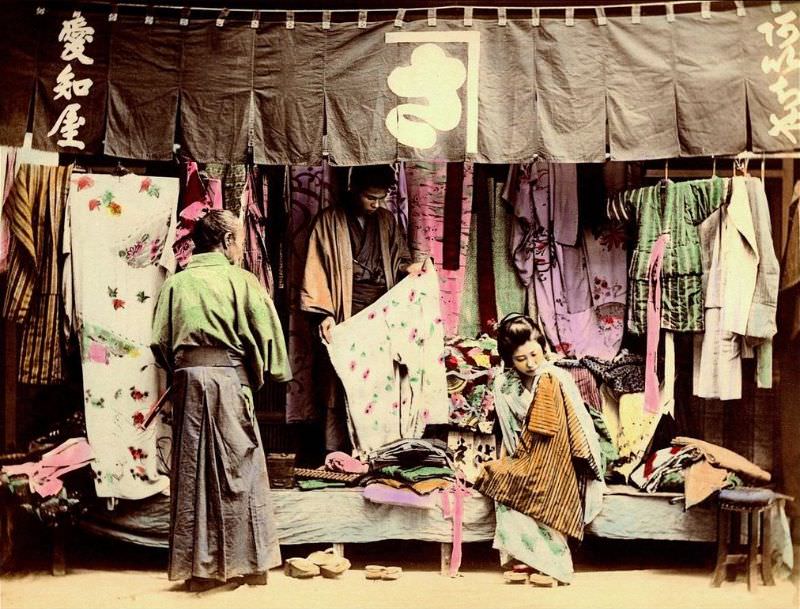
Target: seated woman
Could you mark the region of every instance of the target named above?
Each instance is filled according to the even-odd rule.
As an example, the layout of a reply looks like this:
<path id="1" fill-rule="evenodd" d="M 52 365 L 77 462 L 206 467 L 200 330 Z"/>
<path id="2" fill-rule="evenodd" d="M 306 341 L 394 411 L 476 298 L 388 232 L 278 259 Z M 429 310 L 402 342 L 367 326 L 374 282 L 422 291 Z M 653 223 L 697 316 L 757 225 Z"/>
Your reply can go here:
<path id="1" fill-rule="evenodd" d="M 486 464 L 475 484 L 475 488 L 496 501 L 496 527 L 494 547 L 501 551 L 501 564 L 521 563 L 534 572 L 530 577 L 532 583 L 548 586 L 557 582 L 569 583 L 574 575 L 568 539 L 582 540 L 584 525 L 598 513 L 602 496 L 599 443 L 589 414 L 569 373 L 554 366 L 545 357 L 545 340 L 529 317 L 513 313 L 502 320 L 498 334 L 498 349 L 507 369 L 495 378 L 493 386 L 496 412 L 502 432 L 504 457 Z M 507 581 L 520 580 L 513 571 L 505 573 Z"/>

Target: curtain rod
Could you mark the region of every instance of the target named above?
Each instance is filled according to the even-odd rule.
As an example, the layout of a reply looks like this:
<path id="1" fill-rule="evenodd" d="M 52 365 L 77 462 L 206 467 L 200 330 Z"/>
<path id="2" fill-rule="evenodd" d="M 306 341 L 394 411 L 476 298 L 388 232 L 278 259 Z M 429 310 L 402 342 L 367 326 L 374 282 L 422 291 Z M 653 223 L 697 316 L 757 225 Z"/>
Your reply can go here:
<path id="1" fill-rule="evenodd" d="M 471 9 L 493 11 L 504 9 L 509 12 L 513 11 L 550 10 L 581 9 L 592 10 L 596 8 L 611 9 L 639 7 L 645 6 L 650 7 L 674 5 L 703 4 L 700 0 L 677 0 L 670 2 L 635 3 L 627 3 L 597 6 L 587 5 L 567 6 L 563 5 L 543 6 L 513 6 L 505 7 L 496 5 L 486 6 L 445 5 L 434 7 L 414 7 L 408 8 L 396 7 L 392 8 L 346 9 L 296 9 L 240 8 L 214 7 L 183 5 L 172 5 L 138 2 L 125 2 L 117 3 L 94 0 L 82 0 L 75 3 L 107 6 L 118 11 L 124 7 L 155 9 L 182 10 L 217 12 L 221 11 L 249 13 L 257 12 L 264 13 L 318 13 L 327 12 L 334 13 L 383 12 L 392 13 L 402 10 L 406 12 L 414 11 Z M 715 4 L 721 4 L 724 0 L 710 0 Z M 46 0 L 42 0 L 41 4 L 46 4 Z"/>

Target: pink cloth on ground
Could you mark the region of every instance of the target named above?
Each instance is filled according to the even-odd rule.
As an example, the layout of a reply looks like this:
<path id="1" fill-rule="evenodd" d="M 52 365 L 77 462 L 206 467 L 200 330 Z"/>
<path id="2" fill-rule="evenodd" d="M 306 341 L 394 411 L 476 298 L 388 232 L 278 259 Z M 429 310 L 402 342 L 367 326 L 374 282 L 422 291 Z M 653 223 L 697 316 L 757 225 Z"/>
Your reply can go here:
<path id="1" fill-rule="evenodd" d="M 645 390 L 644 411 L 650 413 L 657 413 L 660 409 L 660 397 L 659 384 L 656 367 L 661 325 L 661 267 L 665 251 L 670 239 L 669 233 L 664 233 L 658 237 L 652 248 L 648 264 L 648 280 L 649 284 L 647 308 L 646 353 L 645 376 Z"/>
<path id="2" fill-rule="evenodd" d="M 71 438 L 42 456 L 41 460 L 37 462 L 29 462 L 18 465 L 3 466 L 2 470 L 9 475 L 28 475 L 31 491 L 37 493 L 43 497 L 47 497 L 57 494 L 63 486 L 60 476 L 87 465 L 94 459 L 92 450 L 86 438 Z"/>

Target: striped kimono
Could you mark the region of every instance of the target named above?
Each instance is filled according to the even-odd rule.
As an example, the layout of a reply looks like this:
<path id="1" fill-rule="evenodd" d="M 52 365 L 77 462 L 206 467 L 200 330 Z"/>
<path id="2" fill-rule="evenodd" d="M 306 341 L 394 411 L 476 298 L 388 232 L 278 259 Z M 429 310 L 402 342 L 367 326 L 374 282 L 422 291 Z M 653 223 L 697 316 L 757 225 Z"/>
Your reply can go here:
<path id="1" fill-rule="evenodd" d="M 573 404 L 574 397 L 564 387 L 571 380 L 568 373 L 557 369 L 549 363 L 543 363 L 538 371 L 532 401 L 519 431 L 519 440 L 512 455 L 487 464 L 474 485 L 477 490 L 501 504 L 526 515 L 570 537 L 582 540 L 584 523 L 590 521 L 599 509 L 597 493 L 602 491 L 601 486 L 595 485 L 585 494 L 586 509 L 583 505 L 581 488 L 583 473 L 600 480 L 599 444 L 589 421 L 587 428 L 580 398 Z M 514 427 L 504 424 L 498 412 L 504 437 L 514 432 Z M 505 376 L 508 387 L 500 387 L 501 392 L 511 389 L 512 372 Z M 526 394 L 520 381 L 517 386 L 520 397 Z M 579 473 L 573 460 L 584 465 Z"/>
<path id="2" fill-rule="evenodd" d="M 63 350 L 60 337 L 62 323 L 61 274 L 59 266 L 60 236 L 72 167 L 29 165 L 21 165 L 3 209 L 10 233 L 7 288 L 3 305 L 3 317 L 23 326 L 20 346 L 18 379 L 20 383 L 41 384 L 52 384 L 64 381 Z"/>

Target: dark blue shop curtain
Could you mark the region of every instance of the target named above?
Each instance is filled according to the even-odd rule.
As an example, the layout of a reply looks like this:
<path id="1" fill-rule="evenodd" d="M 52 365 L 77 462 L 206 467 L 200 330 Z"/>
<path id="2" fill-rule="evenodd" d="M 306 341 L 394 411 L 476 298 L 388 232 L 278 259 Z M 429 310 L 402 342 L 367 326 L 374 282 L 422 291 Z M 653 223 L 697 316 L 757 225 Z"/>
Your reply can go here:
<path id="1" fill-rule="evenodd" d="M 30 3 L 4 2 L 0 6 L 0 71 L 5 93 L 0 98 L 0 144 L 19 145 L 27 122 L 31 94 L 35 91 L 33 123 L 36 144 L 43 148 L 154 160 L 171 158 L 174 141 L 200 162 L 242 162 L 250 149 L 257 164 L 318 164 L 324 155 L 339 165 L 385 163 L 400 159 L 501 163 L 525 161 L 537 156 L 561 162 L 601 162 L 608 151 L 615 160 L 635 160 L 737 153 L 749 147 L 759 151 L 800 150 L 800 2 L 747 3 L 743 10 L 679 13 L 670 21 L 665 14 L 615 15 L 600 24 L 590 11 L 580 11 L 570 23 L 562 11 L 544 11 L 535 26 L 528 11 L 509 9 L 507 24 L 477 10 L 471 26 L 450 17 L 429 25 L 423 11 L 409 11 L 404 24 L 370 12 L 368 22 L 298 23 L 264 22 L 252 29 L 249 21 L 227 20 L 222 28 L 209 19 L 192 19 L 182 27 L 175 16 L 146 25 L 142 18 L 122 15 L 112 24 L 99 12 L 52 11 L 38 16 Z M 92 61 L 84 62 L 75 54 L 83 49 Z"/>

